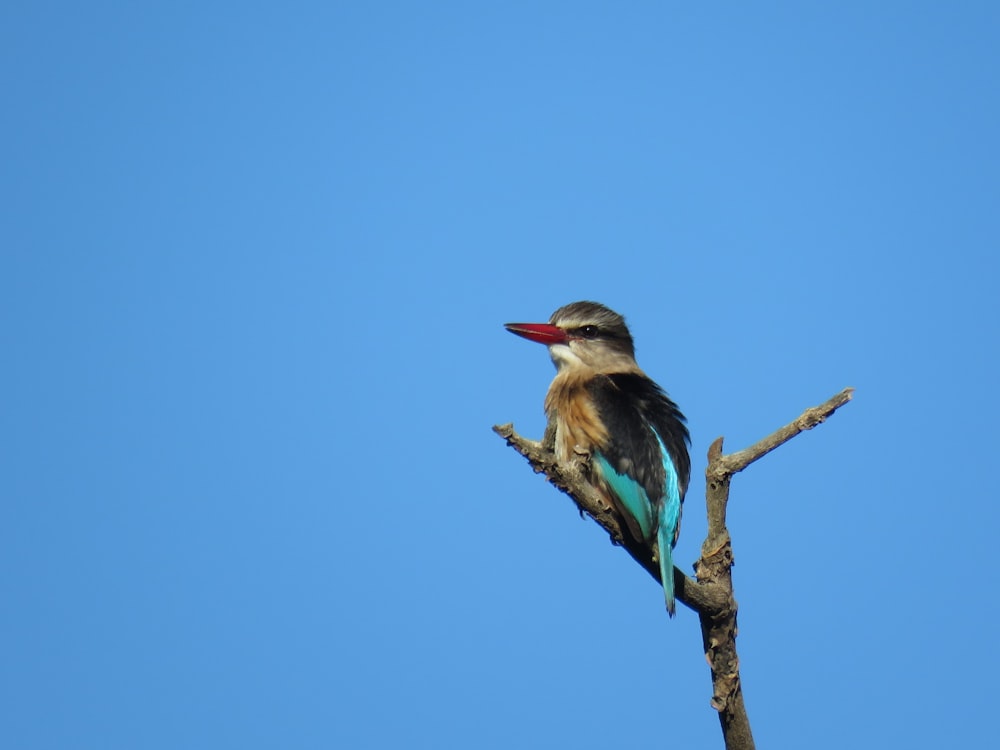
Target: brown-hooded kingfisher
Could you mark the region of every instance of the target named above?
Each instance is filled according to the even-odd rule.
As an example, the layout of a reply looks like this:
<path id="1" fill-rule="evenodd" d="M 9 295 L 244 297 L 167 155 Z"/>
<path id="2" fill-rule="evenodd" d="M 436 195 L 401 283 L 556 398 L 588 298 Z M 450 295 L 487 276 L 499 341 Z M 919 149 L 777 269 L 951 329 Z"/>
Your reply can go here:
<path id="1" fill-rule="evenodd" d="M 633 339 L 622 316 L 597 302 L 582 301 L 565 305 L 554 312 L 548 323 L 509 323 L 506 330 L 547 346 L 558 371 L 549 388 L 544 405 L 546 416 L 555 423 L 555 452 L 561 463 L 580 453 L 590 455 L 591 480 L 625 519 L 628 534 L 656 551 L 668 614 L 675 615 L 672 551 L 679 534 L 682 504 L 690 477 L 689 436 L 684 417 L 665 391 L 642 371 L 635 360 Z"/>

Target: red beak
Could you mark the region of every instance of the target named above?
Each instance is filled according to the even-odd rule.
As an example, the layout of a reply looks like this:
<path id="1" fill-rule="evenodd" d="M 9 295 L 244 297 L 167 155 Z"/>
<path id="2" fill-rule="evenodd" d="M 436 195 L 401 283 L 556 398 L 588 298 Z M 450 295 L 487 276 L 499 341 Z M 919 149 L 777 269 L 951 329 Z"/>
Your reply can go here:
<path id="1" fill-rule="evenodd" d="M 569 340 L 565 330 L 553 325 L 536 323 L 509 323 L 504 325 L 508 331 L 532 341 L 547 345 L 564 344 Z"/>

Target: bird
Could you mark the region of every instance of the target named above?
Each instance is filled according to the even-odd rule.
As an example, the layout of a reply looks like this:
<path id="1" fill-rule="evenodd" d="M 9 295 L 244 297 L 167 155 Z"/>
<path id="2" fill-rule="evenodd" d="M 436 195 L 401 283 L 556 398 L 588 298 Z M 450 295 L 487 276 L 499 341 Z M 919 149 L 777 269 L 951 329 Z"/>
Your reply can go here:
<path id="1" fill-rule="evenodd" d="M 579 301 L 562 306 L 551 315 L 548 323 L 507 323 L 504 328 L 520 337 L 546 345 L 557 372 L 547 392 L 543 407 L 551 426 L 554 422 L 554 449 L 558 462 L 567 462 L 582 454 L 589 457 L 590 480 L 623 518 L 628 535 L 656 552 L 668 616 L 676 614 L 672 554 L 679 535 L 682 507 L 690 476 L 689 433 L 685 419 L 674 400 L 636 364 L 634 341 L 623 316 L 597 302 Z"/>

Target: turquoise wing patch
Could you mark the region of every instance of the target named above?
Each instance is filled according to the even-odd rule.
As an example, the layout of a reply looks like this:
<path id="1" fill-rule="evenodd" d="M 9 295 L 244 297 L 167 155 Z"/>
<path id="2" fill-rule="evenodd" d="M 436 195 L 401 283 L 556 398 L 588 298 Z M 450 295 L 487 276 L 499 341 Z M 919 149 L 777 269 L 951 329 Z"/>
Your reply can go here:
<path id="1" fill-rule="evenodd" d="M 618 473 L 602 454 L 598 452 L 593 455 L 593 460 L 599 468 L 602 478 L 616 496 L 624 510 L 633 518 L 640 528 L 644 540 L 651 541 L 654 535 L 656 526 L 655 510 L 651 505 L 646 492 L 641 485 L 629 476 Z"/>

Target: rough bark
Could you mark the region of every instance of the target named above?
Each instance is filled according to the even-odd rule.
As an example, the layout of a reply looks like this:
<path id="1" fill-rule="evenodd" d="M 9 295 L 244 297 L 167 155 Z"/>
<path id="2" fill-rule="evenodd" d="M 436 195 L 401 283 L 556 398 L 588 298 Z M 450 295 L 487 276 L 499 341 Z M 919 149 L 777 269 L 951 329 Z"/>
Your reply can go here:
<path id="1" fill-rule="evenodd" d="M 722 455 L 723 438 L 719 438 L 709 447 L 706 474 L 706 506 L 708 517 L 708 531 L 698 560 L 694 566 L 696 577 L 691 579 L 675 566 L 674 571 L 676 598 L 697 613 L 700 620 L 704 652 L 710 667 L 713 687 L 712 706 L 718 712 L 726 750 L 753 750 L 754 743 L 743 699 L 736 645 L 738 607 L 734 596 L 732 578 L 733 552 L 726 517 L 732 476 L 800 433 L 821 423 L 852 398 L 853 388 L 847 388 L 819 406 L 806 409 L 797 419 L 747 448 L 729 455 Z M 543 473 L 552 484 L 571 497 L 581 513 L 586 513 L 607 531 L 613 543 L 622 547 L 659 583 L 659 573 L 652 549 L 622 533 L 623 521 L 614 508 L 588 481 L 587 455 L 567 464 L 560 464 L 555 457 L 551 424 L 541 442 L 527 439 L 517 434 L 510 423 L 492 428 L 512 447 L 525 457 L 536 473 Z"/>

